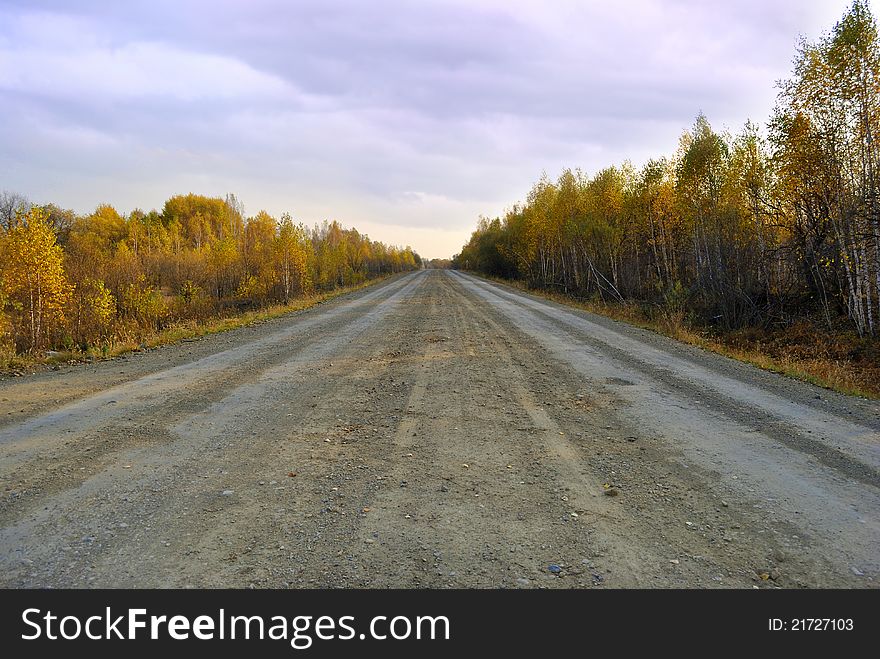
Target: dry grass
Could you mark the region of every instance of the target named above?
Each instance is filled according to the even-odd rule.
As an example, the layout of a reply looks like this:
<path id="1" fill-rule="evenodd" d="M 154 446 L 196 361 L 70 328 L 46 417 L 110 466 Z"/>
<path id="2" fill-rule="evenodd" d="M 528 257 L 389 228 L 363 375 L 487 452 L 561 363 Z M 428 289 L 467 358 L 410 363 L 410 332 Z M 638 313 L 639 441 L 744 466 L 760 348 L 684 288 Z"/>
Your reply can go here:
<path id="1" fill-rule="evenodd" d="M 8 349 L 0 349 L 0 371 L 19 372 L 45 365 L 53 365 L 93 359 L 109 359 L 144 348 L 150 348 L 227 331 L 241 327 L 256 324 L 317 305 L 333 298 L 365 288 L 389 278 L 385 276 L 328 292 L 312 294 L 296 299 L 285 305 L 276 305 L 231 316 L 206 319 L 202 321 L 190 320 L 171 325 L 138 341 L 134 340 L 119 340 L 101 348 L 92 348 L 87 351 L 51 351 L 44 355 L 18 355 Z"/>
<path id="2" fill-rule="evenodd" d="M 492 280 L 536 294 L 559 303 L 591 312 L 659 333 L 682 342 L 778 373 L 846 394 L 880 400 L 880 341 L 860 338 L 852 332 L 842 331 L 832 332 L 807 320 L 779 330 L 769 331 L 754 329 L 718 334 L 705 329 L 690 326 L 685 322 L 684 315 L 667 313 L 649 314 L 641 305 L 608 303 L 576 299 L 567 295 L 528 288 L 523 282 L 497 279 Z"/>

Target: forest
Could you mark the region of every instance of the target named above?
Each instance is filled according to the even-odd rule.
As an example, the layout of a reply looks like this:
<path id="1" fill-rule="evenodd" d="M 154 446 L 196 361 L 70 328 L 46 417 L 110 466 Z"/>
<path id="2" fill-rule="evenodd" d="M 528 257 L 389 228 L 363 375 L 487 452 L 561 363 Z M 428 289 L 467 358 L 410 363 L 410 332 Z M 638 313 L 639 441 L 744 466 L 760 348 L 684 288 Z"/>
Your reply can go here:
<path id="1" fill-rule="evenodd" d="M 762 337 L 795 329 L 805 334 L 854 335 L 849 349 L 877 362 L 876 336 L 880 333 L 880 144 L 880 49 L 876 22 L 865 2 L 857 0 L 830 32 L 816 42 L 800 41 L 790 78 L 779 83 L 778 103 L 764 129 L 751 121 L 735 134 L 715 130 L 702 112 L 682 135 L 676 153 L 653 159 L 638 168 L 627 162 L 591 174 L 565 169 L 555 181 L 543 175 L 525 198 L 497 219 L 481 218 L 476 230 L 453 262 L 453 266 L 608 305 L 637 306 L 646 319 L 662 318 L 724 335 Z"/>
<path id="2" fill-rule="evenodd" d="M 74 354 L 107 353 L 114 345 L 137 343 L 172 326 L 237 315 L 242 311 L 288 304 L 305 296 L 358 285 L 376 277 L 421 267 L 421 258 L 409 248 L 391 247 L 332 221 L 310 228 L 284 214 L 278 219 L 263 211 L 246 219 L 242 203 L 232 194 L 220 199 L 191 194 L 170 197 L 159 212 L 135 210 L 123 217 L 112 205 L 99 205 L 92 214 L 80 215 L 52 204 L 37 206 L 20 194 L 0 192 L 0 361 L 14 359 L 16 355 L 41 355 L 51 350 Z"/>

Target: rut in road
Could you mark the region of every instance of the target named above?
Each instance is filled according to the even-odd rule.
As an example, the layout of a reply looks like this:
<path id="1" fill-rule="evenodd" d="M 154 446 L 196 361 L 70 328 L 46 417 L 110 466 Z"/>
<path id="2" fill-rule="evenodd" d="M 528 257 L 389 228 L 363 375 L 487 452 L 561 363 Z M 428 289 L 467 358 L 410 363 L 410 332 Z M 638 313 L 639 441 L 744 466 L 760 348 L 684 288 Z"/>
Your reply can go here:
<path id="1" fill-rule="evenodd" d="M 423 270 L 274 322 L 115 361 L 0 382 L 1 582 L 4 586 L 511 587 L 628 587 L 875 586 L 879 567 L 878 406 L 812 388 L 459 273 Z"/>

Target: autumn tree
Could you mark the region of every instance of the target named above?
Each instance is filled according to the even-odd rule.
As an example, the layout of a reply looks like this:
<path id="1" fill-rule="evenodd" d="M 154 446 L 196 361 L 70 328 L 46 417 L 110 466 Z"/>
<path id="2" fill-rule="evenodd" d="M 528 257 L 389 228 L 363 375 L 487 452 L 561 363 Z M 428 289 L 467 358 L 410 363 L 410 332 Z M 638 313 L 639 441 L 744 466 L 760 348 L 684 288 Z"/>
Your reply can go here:
<path id="1" fill-rule="evenodd" d="M 17 219 L 26 215 L 32 205 L 30 201 L 26 196 L 13 192 L 4 190 L 0 192 L 0 232 L 8 230 L 13 227 Z"/>
<path id="2" fill-rule="evenodd" d="M 64 320 L 64 309 L 72 290 L 63 268 L 63 252 L 41 209 L 32 207 L 26 214 L 20 214 L 2 240 L 0 247 L 0 279 L 6 310 L 12 320 L 15 344 L 19 350 L 36 351 L 50 345 L 62 328 Z"/>
<path id="3" fill-rule="evenodd" d="M 629 164 L 607 167 L 590 176 L 567 169 L 554 181 L 543 175 L 521 203 L 496 220 L 481 219 L 470 240 L 453 260 L 453 266 L 527 280 L 530 284 L 589 297 L 681 309 L 685 303 L 694 319 L 726 329 L 784 324 L 796 318 L 816 316 L 832 329 L 845 317 L 860 336 L 872 336 L 880 331 L 880 193 L 877 169 L 880 159 L 877 136 L 880 129 L 880 42 L 876 23 L 864 0 L 856 0 L 830 33 L 815 43 L 800 43 L 791 79 L 782 83 L 778 106 L 769 123 L 768 137 L 751 121 L 736 135 L 717 132 L 702 113 L 682 136 L 677 153 L 648 161 L 637 173 Z"/>
<path id="4" fill-rule="evenodd" d="M 290 215 L 286 213 L 282 215 L 274 245 L 275 264 L 282 291 L 284 303 L 288 303 L 293 295 L 306 292 L 312 286 L 307 266 L 308 265 L 310 244 L 305 228 L 301 225 L 294 225 Z"/>
<path id="5" fill-rule="evenodd" d="M 310 230 L 283 214 L 279 222 L 264 210 L 245 220 L 243 204 L 233 194 L 222 198 L 190 194 L 170 197 L 160 212 L 136 209 L 126 216 L 105 203 L 83 217 L 52 204 L 33 208 L 19 195 L 5 194 L 0 200 L 0 210 L 26 207 L 0 225 L 0 244 L 3 251 L 0 270 L 0 347 L 34 351 L 47 347 L 79 348 L 84 351 L 120 340 L 140 340 L 175 322 L 196 321 L 253 307 L 289 302 L 297 296 L 307 294 L 315 284 L 326 290 L 357 283 L 380 275 L 418 268 L 421 260 L 411 249 L 386 245 L 333 221 Z"/>
<path id="6" fill-rule="evenodd" d="M 781 104 L 772 122 L 774 143 L 784 179 L 782 202 L 790 209 L 798 237 L 804 244 L 804 255 L 809 261 L 811 288 L 825 296 L 837 292 L 859 334 L 876 333 L 880 301 L 880 208 L 877 176 L 878 148 L 875 137 L 880 129 L 880 53 L 876 22 L 865 2 L 857 0 L 829 35 L 815 44 L 802 42 L 796 58 L 793 77 L 782 85 Z"/>

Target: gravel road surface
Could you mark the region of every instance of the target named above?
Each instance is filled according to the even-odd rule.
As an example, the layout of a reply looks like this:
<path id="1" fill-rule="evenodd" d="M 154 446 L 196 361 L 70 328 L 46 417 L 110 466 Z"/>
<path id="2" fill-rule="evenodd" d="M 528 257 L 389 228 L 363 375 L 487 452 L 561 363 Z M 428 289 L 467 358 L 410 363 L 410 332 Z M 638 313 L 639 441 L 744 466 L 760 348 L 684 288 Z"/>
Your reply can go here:
<path id="1" fill-rule="evenodd" d="M 0 585 L 8 587 L 775 587 L 877 587 L 880 582 L 880 405 L 777 376 L 632 327 L 456 272 L 431 270 L 411 273 L 274 321 L 111 360 L 0 380 Z"/>

